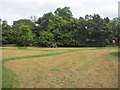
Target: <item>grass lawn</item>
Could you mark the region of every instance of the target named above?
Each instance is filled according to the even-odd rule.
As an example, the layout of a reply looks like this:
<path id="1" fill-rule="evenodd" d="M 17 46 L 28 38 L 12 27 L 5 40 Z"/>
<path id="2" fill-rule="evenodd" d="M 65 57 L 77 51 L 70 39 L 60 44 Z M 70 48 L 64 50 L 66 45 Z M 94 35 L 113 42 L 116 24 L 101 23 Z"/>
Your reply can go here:
<path id="1" fill-rule="evenodd" d="M 2 47 L 3 55 L 3 88 L 12 88 L 16 87 L 21 88 L 117 88 L 118 86 L 118 58 L 116 54 L 113 52 L 117 52 L 119 50 L 115 47 L 99 48 L 91 47 L 93 48 L 48 48 L 28 47 L 27 49 L 23 48 L 13 47 L 9 47 L 5 46 L 7 47 Z"/>
<path id="2" fill-rule="evenodd" d="M 117 57 L 120 57 L 120 52 L 113 52 L 111 53 L 110 54 Z"/>

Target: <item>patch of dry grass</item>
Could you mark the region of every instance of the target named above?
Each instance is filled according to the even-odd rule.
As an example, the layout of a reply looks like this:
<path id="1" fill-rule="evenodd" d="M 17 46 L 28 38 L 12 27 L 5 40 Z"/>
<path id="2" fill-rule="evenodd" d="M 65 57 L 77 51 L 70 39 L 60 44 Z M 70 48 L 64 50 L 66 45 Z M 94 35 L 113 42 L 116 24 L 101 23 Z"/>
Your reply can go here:
<path id="1" fill-rule="evenodd" d="M 5 66 L 10 69 L 19 76 L 20 88 L 63 88 L 106 88 L 117 88 L 118 86 L 118 59 L 119 58 L 110 56 L 110 52 L 116 51 L 116 48 L 115 50 L 111 49 L 113 50 L 108 49 L 110 50 L 89 50 L 66 53 L 61 55 L 50 56 L 48 57 L 43 57 L 27 59 L 17 60 L 5 62 Z M 49 50 L 51 50 L 50 47 Z"/>
<path id="2" fill-rule="evenodd" d="M 65 51 L 63 50 L 69 50 L 74 49 L 72 50 L 81 49 L 96 49 L 96 47 L 92 47 L 84 48 L 64 48 L 60 47 L 56 48 L 45 48 L 33 47 L 27 47 L 28 49 L 37 50 L 57 50 L 55 51 L 59 50 L 57 51 L 61 50 Z"/>
<path id="3" fill-rule="evenodd" d="M 3 49 L 2 52 L 2 58 L 5 59 L 15 57 L 25 56 L 29 56 L 32 55 L 30 56 L 34 55 L 38 55 L 51 53 L 51 51 L 36 51 L 28 50 L 15 50 L 7 49 Z M 52 50 L 53 53 L 56 52 L 56 51 L 53 51 Z M 63 51 L 58 51 L 57 52 L 61 52 Z"/>

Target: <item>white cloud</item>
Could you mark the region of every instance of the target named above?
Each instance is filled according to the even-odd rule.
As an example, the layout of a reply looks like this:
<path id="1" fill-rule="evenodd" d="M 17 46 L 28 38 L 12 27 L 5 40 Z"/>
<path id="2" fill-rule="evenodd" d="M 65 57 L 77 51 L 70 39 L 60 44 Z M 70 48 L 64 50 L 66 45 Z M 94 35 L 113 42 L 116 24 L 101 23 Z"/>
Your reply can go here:
<path id="1" fill-rule="evenodd" d="M 107 6 L 99 8 L 99 11 L 102 12 L 103 15 L 106 16 L 107 16 L 111 18 L 118 17 L 118 6 L 116 5 L 109 5 L 111 6 Z"/>
<path id="2" fill-rule="evenodd" d="M 105 17 L 109 16 L 107 17 L 113 18 L 117 16 L 117 4 L 118 0 L 89 0 L 91 1 L 85 0 L 1 0 L 0 7 L 1 5 L 2 9 L 0 13 L 1 17 L 4 21 L 5 18 L 9 23 L 10 24 L 12 24 L 12 21 L 17 20 L 23 18 L 27 18 L 31 16 L 32 15 L 37 15 L 39 17 L 43 15 L 43 14 L 51 11 L 53 12 L 59 7 L 64 8 L 62 7 L 66 6 L 70 7 L 72 12 L 73 12 L 74 17 L 79 18 L 80 16 L 84 17 L 87 14 L 92 14 L 97 13 L 104 17 Z"/>
<path id="3" fill-rule="evenodd" d="M 89 14 L 93 15 L 95 13 L 96 14 L 100 14 L 102 18 L 103 17 L 109 17 L 110 19 L 114 18 L 118 16 L 118 9 L 117 5 L 112 5 L 108 6 L 105 6 L 97 8 L 91 8 L 87 10 L 83 13 L 84 15 Z"/>

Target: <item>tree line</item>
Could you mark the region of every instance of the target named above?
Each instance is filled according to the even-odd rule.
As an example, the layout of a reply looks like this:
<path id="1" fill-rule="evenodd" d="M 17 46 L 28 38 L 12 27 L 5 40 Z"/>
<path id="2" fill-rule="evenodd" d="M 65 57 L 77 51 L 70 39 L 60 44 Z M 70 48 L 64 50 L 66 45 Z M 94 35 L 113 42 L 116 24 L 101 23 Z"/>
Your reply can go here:
<path id="1" fill-rule="evenodd" d="M 117 44 L 117 46 L 120 42 L 120 33 L 119 35 L 120 27 L 120 18 L 113 18 L 111 21 L 108 17 L 104 18 L 100 18 L 102 17 L 98 14 L 90 15 L 86 15 L 85 17 L 81 17 L 78 19 L 74 18 L 71 11 L 69 7 L 66 7 L 62 8 L 57 8 L 55 12 L 54 13 L 50 12 L 47 13 L 40 17 L 36 20 L 25 19 L 21 19 L 16 21 L 13 21 L 13 25 L 8 25 L 7 21 L 6 20 L 2 21 L 2 43 L 5 44 L 15 44 L 18 46 L 34 46 L 53 47 L 103 47 L 108 45 L 112 45 L 112 40 L 116 40 Z"/>

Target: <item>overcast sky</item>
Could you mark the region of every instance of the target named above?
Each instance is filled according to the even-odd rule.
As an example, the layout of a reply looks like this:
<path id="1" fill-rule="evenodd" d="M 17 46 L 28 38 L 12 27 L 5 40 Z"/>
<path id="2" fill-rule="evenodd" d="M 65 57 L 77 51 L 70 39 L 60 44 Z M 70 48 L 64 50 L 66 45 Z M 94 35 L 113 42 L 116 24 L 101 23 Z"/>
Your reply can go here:
<path id="1" fill-rule="evenodd" d="M 89 14 L 93 15 L 94 13 L 99 14 L 103 17 L 109 17 L 110 19 L 114 18 L 118 16 L 118 1 L 120 0 L 0 0 L 0 18 L 2 18 L 2 20 L 7 20 L 9 25 L 10 24 L 14 23 L 13 22 L 13 21 L 21 19 L 28 18 L 31 16 L 36 15 L 34 16 L 40 17 L 45 13 L 52 11 L 53 13 L 57 8 L 61 7 L 62 8 L 66 6 L 70 7 L 70 9 L 72 12 L 74 17 L 76 18 L 83 17 L 87 14 Z"/>

